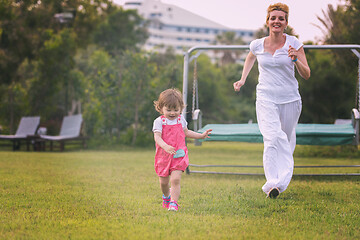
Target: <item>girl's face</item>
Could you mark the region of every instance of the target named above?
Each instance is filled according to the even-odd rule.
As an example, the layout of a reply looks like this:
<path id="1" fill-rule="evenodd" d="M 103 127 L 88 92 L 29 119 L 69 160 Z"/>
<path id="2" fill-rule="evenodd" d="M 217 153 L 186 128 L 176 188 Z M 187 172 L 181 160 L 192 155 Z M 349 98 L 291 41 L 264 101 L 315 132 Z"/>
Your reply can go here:
<path id="1" fill-rule="evenodd" d="M 286 14 L 285 12 L 277 10 L 273 10 L 275 11 L 270 12 L 268 23 L 267 22 L 270 32 L 284 32 L 284 29 L 287 27 Z"/>
<path id="2" fill-rule="evenodd" d="M 181 111 L 180 107 L 173 108 L 167 107 L 169 106 L 165 106 L 162 108 L 162 112 L 167 119 L 171 120 L 175 120 L 180 115 Z"/>

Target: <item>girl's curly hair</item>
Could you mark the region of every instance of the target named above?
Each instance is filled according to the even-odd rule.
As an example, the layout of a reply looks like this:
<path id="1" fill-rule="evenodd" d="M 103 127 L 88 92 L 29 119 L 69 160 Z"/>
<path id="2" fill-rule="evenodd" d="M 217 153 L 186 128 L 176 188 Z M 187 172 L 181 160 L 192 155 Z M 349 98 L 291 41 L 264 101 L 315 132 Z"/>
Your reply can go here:
<path id="1" fill-rule="evenodd" d="M 171 108 L 179 108 L 182 110 L 183 110 L 185 106 L 183 100 L 181 92 L 177 89 L 173 88 L 165 90 L 164 91 L 160 93 L 158 100 L 154 101 L 154 105 L 157 112 L 158 111 L 161 115 L 162 113 L 162 108 L 165 106 Z"/>

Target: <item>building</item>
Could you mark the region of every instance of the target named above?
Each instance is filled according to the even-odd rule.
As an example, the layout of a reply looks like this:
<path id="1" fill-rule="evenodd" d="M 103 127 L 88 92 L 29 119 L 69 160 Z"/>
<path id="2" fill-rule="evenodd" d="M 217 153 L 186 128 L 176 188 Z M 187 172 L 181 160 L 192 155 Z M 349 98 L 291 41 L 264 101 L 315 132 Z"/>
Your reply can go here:
<path id="1" fill-rule="evenodd" d="M 181 8 L 174 5 L 162 3 L 160 0 L 134 0 L 130 1 L 126 1 L 122 7 L 126 10 L 135 8 L 144 19 L 149 20 L 148 33 L 149 31 L 149 37 L 145 44 L 144 48 L 147 50 L 165 51 L 168 47 L 172 47 L 176 53 L 180 54 L 194 46 L 216 44 L 216 36 L 224 32 L 230 31 L 235 32 L 237 37 L 241 37 L 246 44 L 249 44 L 254 38 L 255 30 L 249 30 L 231 29 Z"/>

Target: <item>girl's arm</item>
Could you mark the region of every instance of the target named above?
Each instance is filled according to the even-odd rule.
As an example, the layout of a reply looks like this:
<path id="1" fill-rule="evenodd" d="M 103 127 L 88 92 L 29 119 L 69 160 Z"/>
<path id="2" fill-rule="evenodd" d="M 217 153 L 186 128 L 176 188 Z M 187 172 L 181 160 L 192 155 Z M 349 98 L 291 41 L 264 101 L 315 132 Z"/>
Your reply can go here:
<path id="1" fill-rule="evenodd" d="M 161 136 L 161 132 L 154 132 L 154 139 L 157 145 L 158 145 L 168 153 L 170 154 L 174 154 L 176 153 L 176 149 L 172 146 L 171 146 L 164 142 Z"/>
<path id="2" fill-rule="evenodd" d="M 254 64 L 256 60 L 256 56 L 250 51 L 246 58 L 244 65 L 244 67 L 242 73 L 241 79 L 233 84 L 234 90 L 236 91 L 240 91 L 240 88 L 245 84 L 246 80 L 246 79 Z"/>
<path id="3" fill-rule="evenodd" d="M 304 49 L 302 46 L 299 50 L 297 50 L 291 46 L 289 46 L 289 57 L 293 60 L 297 59 L 295 63 L 295 65 L 300 76 L 306 80 L 310 78 L 310 68 L 308 65 Z"/>
<path id="4" fill-rule="evenodd" d="M 191 138 L 198 139 L 211 138 L 207 135 L 211 134 L 212 129 L 209 129 L 207 130 L 203 133 L 198 133 L 193 131 L 186 128 L 184 130 L 185 136 Z"/>

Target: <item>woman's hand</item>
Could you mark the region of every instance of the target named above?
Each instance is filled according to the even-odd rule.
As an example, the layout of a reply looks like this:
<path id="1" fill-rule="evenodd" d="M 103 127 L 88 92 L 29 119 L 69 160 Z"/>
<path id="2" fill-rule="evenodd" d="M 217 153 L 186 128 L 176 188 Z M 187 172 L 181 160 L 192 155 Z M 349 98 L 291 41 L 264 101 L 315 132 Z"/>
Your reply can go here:
<path id="1" fill-rule="evenodd" d="M 236 91 L 240 91 L 240 89 L 245 83 L 248 75 L 254 64 L 256 60 L 256 56 L 250 51 L 247 56 L 245 60 L 245 61 L 242 73 L 241 78 L 240 80 L 234 83 L 233 84 L 234 90 Z"/>
<path id="2" fill-rule="evenodd" d="M 240 91 L 240 89 L 245 83 L 245 81 L 241 79 L 241 80 L 238 81 L 233 84 L 234 90 L 236 91 Z"/>
<path id="3" fill-rule="evenodd" d="M 298 51 L 290 45 L 289 44 L 288 56 L 294 61 L 298 58 Z"/>
<path id="4" fill-rule="evenodd" d="M 311 72 L 309 67 L 307 61 L 304 49 L 305 48 L 301 47 L 297 50 L 295 49 L 291 46 L 289 46 L 288 55 L 291 58 L 295 65 L 301 77 L 307 80 L 308 79 L 310 78 L 310 72 Z"/>

